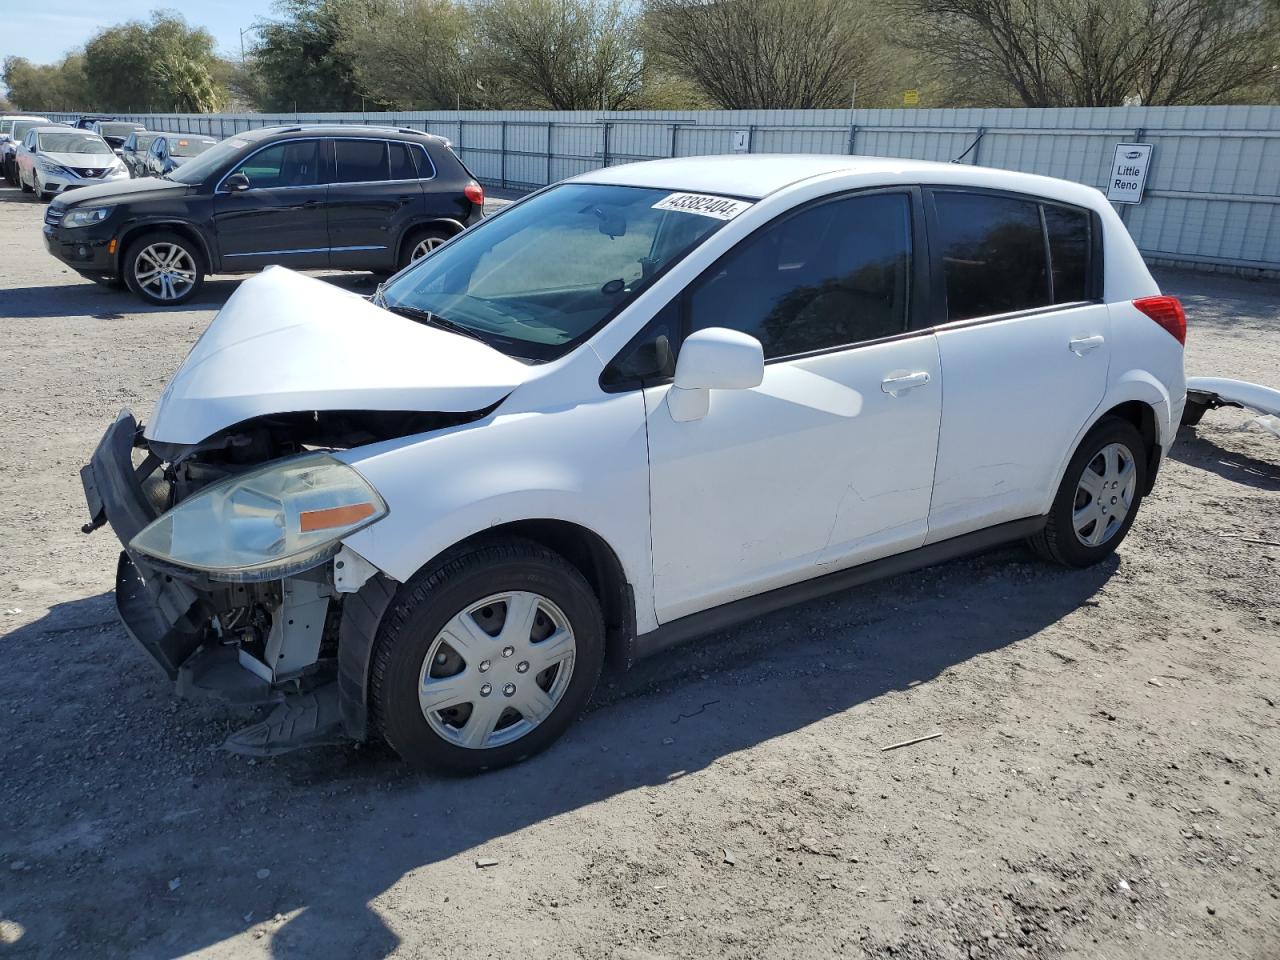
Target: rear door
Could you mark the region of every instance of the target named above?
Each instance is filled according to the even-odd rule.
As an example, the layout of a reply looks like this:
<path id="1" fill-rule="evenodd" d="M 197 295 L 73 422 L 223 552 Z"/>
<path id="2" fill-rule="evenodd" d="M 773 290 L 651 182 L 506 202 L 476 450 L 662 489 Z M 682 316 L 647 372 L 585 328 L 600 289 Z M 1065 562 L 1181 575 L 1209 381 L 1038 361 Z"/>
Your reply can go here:
<path id="1" fill-rule="evenodd" d="M 329 241 L 326 218 L 327 175 L 322 139 L 298 139 L 273 143 L 249 155 L 220 181 L 214 196 L 214 221 L 223 270 L 248 271 L 273 263 L 298 268 L 320 268 L 329 266 Z M 228 176 L 241 172 L 249 181 L 249 190 L 231 192 L 224 185 Z"/>
<path id="2" fill-rule="evenodd" d="M 329 196 L 328 225 L 331 243 L 331 265 L 336 268 L 370 269 L 391 268 L 396 265 L 398 241 L 408 224 L 422 215 L 423 195 L 416 167 L 406 145 L 400 141 L 360 138 L 336 138 L 333 142 L 335 173 Z"/>
<path id="3" fill-rule="evenodd" d="M 946 386 L 929 528 L 929 542 L 1044 512 L 1055 491 L 1058 471 L 1077 435 L 1104 397 L 1108 377 L 1110 317 L 1101 297 L 1101 255 L 1097 226 L 1091 212 L 1026 196 L 978 191 L 933 189 L 928 198 L 937 339 Z"/>

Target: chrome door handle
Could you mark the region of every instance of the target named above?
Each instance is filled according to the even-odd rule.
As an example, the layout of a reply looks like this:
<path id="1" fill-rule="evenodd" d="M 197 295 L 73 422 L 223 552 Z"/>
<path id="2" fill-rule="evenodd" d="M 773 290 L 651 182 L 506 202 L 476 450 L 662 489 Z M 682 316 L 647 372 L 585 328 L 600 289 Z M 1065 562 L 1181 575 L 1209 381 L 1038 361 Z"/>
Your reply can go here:
<path id="1" fill-rule="evenodd" d="M 931 378 L 928 372 L 921 371 L 907 374 L 895 375 L 890 376 L 883 380 L 881 386 L 883 392 L 895 397 L 910 390 L 929 384 Z"/>
<path id="2" fill-rule="evenodd" d="M 1069 343 L 1070 350 L 1078 356 L 1082 356 L 1102 346 L 1105 341 L 1103 336 L 1099 335 L 1072 339 Z"/>

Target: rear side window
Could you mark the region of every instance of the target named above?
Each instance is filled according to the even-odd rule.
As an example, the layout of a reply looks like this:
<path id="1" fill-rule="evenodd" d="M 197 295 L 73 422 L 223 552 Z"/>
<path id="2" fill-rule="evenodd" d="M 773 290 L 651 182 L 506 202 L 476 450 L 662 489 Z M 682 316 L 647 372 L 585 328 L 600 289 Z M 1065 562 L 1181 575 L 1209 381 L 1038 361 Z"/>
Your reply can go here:
<path id="1" fill-rule="evenodd" d="M 418 173 L 408 147 L 405 143 L 396 141 L 388 141 L 388 146 L 390 158 L 390 180 L 413 180 L 418 178 Z"/>
<path id="2" fill-rule="evenodd" d="M 336 140 L 336 168 L 335 183 L 354 183 L 384 181 L 389 180 L 388 150 L 386 142 L 373 140 Z"/>
<path id="3" fill-rule="evenodd" d="M 1085 210 L 1045 204 L 1043 208 L 1050 255 L 1052 284 L 1052 301 L 1056 304 L 1087 300 L 1089 293 L 1089 286 L 1091 243 L 1091 225 L 1089 213 Z"/>
<path id="4" fill-rule="evenodd" d="M 691 331 L 721 326 L 746 332 L 761 341 L 766 359 L 788 356 L 859 343 L 903 332 L 907 326 L 910 267 L 910 202 L 908 194 L 889 193 L 849 197 L 817 205 L 763 228 L 743 242 L 695 283 L 689 302 Z"/>
<path id="5" fill-rule="evenodd" d="M 1038 203 L 1008 197 L 978 194 L 935 192 L 934 199 L 938 225 L 937 243 L 941 256 L 947 303 L 947 319 L 951 321 L 1036 308 L 1050 304 L 1047 261 Z"/>

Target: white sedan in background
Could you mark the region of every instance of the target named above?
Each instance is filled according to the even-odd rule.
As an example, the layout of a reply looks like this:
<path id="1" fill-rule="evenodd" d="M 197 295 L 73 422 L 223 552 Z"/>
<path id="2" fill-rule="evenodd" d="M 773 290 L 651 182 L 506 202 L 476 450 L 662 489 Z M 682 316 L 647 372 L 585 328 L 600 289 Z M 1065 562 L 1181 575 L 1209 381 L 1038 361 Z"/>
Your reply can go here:
<path id="1" fill-rule="evenodd" d="M 342 738 L 384 740 L 414 764 L 469 772 L 515 762 L 550 744 L 585 707 L 608 653 L 621 664 L 784 605 L 1008 542 L 1027 540 L 1043 558 L 1073 568 L 1102 562 L 1122 543 L 1172 441 L 1185 403 L 1183 309 L 1159 290 L 1118 215 L 1095 188 L 1004 170 L 890 159 L 756 155 L 676 159 L 600 169 L 538 192 L 456 236 L 384 283 L 372 301 L 279 267 L 241 284 L 165 388 L 145 429 L 122 411 L 82 473 L 93 528 L 109 522 L 126 547 L 117 570 L 117 605 L 130 632 L 183 690 L 277 706 L 266 720 L 231 737 L 230 748 L 263 755 Z"/>
<path id="2" fill-rule="evenodd" d="M 25 192 L 33 192 L 43 201 L 65 190 L 129 178 L 128 169 L 102 137 L 92 132 L 59 126 L 33 127 L 28 132 L 16 155 L 19 184 Z"/>

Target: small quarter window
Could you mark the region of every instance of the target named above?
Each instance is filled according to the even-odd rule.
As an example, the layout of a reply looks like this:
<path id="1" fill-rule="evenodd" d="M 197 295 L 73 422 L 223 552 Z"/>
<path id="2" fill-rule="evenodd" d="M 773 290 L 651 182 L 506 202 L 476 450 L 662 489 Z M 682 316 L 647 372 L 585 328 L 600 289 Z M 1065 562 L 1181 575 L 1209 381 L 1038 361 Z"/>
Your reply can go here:
<path id="1" fill-rule="evenodd" d="M 947 319 L 952 321 L 1042 307 L 1050 303 L 1046 251 L 1038 203 L 1003 196 L 938 191 L 933 194 L 938 224 L 938 241 L 946 291 Z"/>
<path id="2" fill-rule="evenodd" d="M 1089 296 L 1088 285 L 1091 244 L 1089 213 L 1085 210 L 1045 204 L 1043 209 L 1049 244 L 1054 303 L 1067 303 L 1086 300 Z"/>

